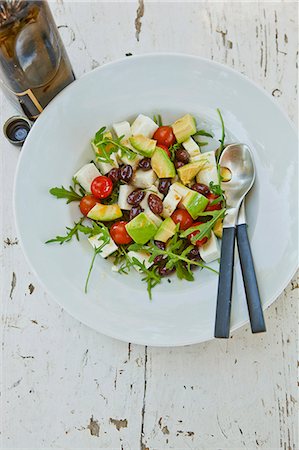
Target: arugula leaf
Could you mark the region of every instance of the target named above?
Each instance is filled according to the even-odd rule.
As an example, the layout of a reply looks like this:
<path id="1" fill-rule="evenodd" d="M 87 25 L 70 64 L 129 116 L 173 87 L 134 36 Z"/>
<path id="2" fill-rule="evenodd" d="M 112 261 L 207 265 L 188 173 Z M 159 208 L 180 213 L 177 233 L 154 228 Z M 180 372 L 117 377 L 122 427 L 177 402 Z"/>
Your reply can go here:
<path id="1" fill-rule="evenodd" d="M 209 239 L 213 228 L 218 219 L 224 216 L 226 209 L 221 209 L 223 210 L 210 211 L 204 212 L 206 213 L 201 213 L 202 216 L 212 216 L 212 219 L 207 222 L 203 223 L 200 225 L 194 226 L 189 228 L 179 235 L 183 238 L 187 236 L 195 231 L 199 231 L 200 232 L 191 238 L 191 242 L 194 243 L 198 240 L 200 240 L 206 237 Z"/>
<path id="2" fill-rule="evenodd" d="M 85 293 L 87 293 L 88 285 L 90 277 L 94 264 L 95 259 L 97 255 L 98 254 L 102 251 L 103 247 L 109 243 L 110 241 L 110 234 L 108 229 L 105 225 L 101 223 L 97 223 L 93 222 L 93 228 L 88 227 L 84 227 L 84 230 L 79 230 L 87 234 L 87 229 L 89 229 L 91 234 L 89 235 L 92 236 L 99 234 L 100 235 L 99 240 L 103 241 L 102 242 L 101 244 L 98 248 L 94 248 L 94 252 L 93 256 L 88 272 L 85 284 Z"/>
<path id="3" fill-rule="evenodd" d="M 222 135 L 220 141 L 220 145 L 216 152 L 216 162 L 218 163 L 219 160 L 222 152 L 224 148 L 225 132 L 225 128 L 223 118 L 221 113 L 219 109 L 217 107 L 217 112 L 219 116 L 221 124 L 222 130 Z"/>
<path id="4" fill-rule="evenodd" d="M 132 259 L 133 266 L 134 265 L 138 266 L 145 275 L 145 277 L 141 279 L 147 283 L 147 289 L 149 296 L 150 300 L 152 300 L 152 290 L 157 284 L 161 283 L 162 278 L 159 274 L 158 272 L 158 268 L 154 266 L 148 269 L 146 268 L 144 264 L 139 261 L 134 257 Z"/>
<path id="5" fill-rule="evenodd" d="M 185 279 L 188 281 L 194 281 L 194 276 L 190 268 L 190 265 L 189 267 L 184 265 L 182 261 L 178 261 L 176 265 L 176 273 L 178 278 L 181 279 Z"/>
<path id="6" fill-rule="evenodd" d="M 124 137 L 123 135 L 118 138 L 114 139 L 104 134 L 108 132 L 106 131 L 106 127 L 102 127 L 96 134 L 92 142 L 99 152 L 95 152 L 96 158 L 99 162 L 109 163 L 110 164 L 114 164 L 114 162 L 111 158 L 111 154 L 117 152 L 120 148 L 122 157 L 125 154 L 130 160 L 134 160 L 136 157 L 136 153 L 129 148 L 122 144 L 121 142 Z"/>
<path id="7" fill-rule="evenodd" d="M 162 119 L 161 115 L 160 114 L 156 115 L 158 116 L 154 115 L 153 119 L 156 124 L 160 127 L 163 126 Z"/>
<path id="8" fill-rule="evenodd" d="M 171 161 L 174 161 L 175 159 L 175 154 L 177 150 L 181 147 L 181 144 L 179 143 L 177 143 L 169 147 L 170 155 L 171 155 L 170 157 Z"/>
<path id="9" fill-rule="evenodd" d="M 85 217 L 83 217 L 76 223 L 75 221 L 73 228 L 67 227 L 66 226 L 67 232 L 68 233 L 64 236 L 56 236 L 56 238 L 51 239 L 45 242 L 46 244 L 49 243 L 57 242 L 61 245 L 65 243 L 65 242 L 69 242 L 73 237 L 76 237 L 77 240 L 79 240 L 79 233 L 81 225 Z"/>
<path id="10" fill-rule="evenodd" d="M 216 185 L 212 180 L 209 185 L 209 188 L 211 192 L 218 196 L 218 198 L 211 202 L 210 205 L 212 205 L 216 204 L 220 202 L 225 202 L 225 199 L 224 192 L 222 189 L 220 184 Z M 221 179 L 221 176 L 220 177 Z"/>
<path id="11" fill-rule="evenodd" d="M 48 191 L 58 199 L 63 198 L 67 199 L 67 204 L 74 201 L 80 201 L 84 195 L 82 192 L 82 195 L 78 194 L 72 186 L 69 186 L 69 190 L 65 189 L 62 185 L 61 188 L 57 187 L 52 188 Z"/>
<path id="12" fill-rule="evenodd" d="M 192 135 L 192 137 L 199 136 L 203 136 L 213 138 L 213 135 L 210 133 L 204 130 L 199 130 L 197 131 L 196 132 L 196 133 Z"/>

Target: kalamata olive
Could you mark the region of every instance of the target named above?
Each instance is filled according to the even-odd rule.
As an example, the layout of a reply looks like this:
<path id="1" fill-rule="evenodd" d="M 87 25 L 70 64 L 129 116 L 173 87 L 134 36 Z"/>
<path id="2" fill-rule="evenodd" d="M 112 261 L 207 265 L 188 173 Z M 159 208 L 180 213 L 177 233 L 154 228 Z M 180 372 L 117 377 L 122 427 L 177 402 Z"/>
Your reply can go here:
<path id="1" fill-rule="evenodd" d="M 143 212 L 143 208 L 140 206 L 133 206 L 130 211 L 129 214 L 129 220 L 131 220 L 137 216 L 141 213 Z"/>
<path id="2" fill-rule="evenodd" d="M 196 183 L 192 185 L 191 189 L 205 196 L 209 195 L 210 193 L 209 187 L 207 185 L 200 183 Z"/>
<path id="3" fill-rule="evenodd" d="M 164 242 L 157 240 L 155 240 L 154 243 L 160 250 L 165 250 L 166 248 L 166 244 Z"/>
<path id="4" fill-rule="evenodd" d="M 127 183 L 131 180 L 133 173 L 133 169 L 131 165 L 123 165 L 120 169 L 120 179 L 126 183 Z"/>
<path id="5" fill-rule="evenodd" d="M 161 178 L 159 182 L 159 184 L 158 188 L 159 192 L 163 194 L 163 195 L 167 195 L 168 192 L 171 185 L 171 180 L 166 178 L 165 179 Z"/>
<path id="6" fill-rule="evenodd" d="M 151 169 L 151 159 L 146 157 L 144 158 L 143 159 L 139 161 L 138 166 L 141 169 L 145 171 L 147 171 Z"/>
<path id="7" fill-rule="evenodd" d="M 189 154 L 186 149 L 180 148 L 176 151 L 175 156 L 176 161 L 180 161 L 186 164 L 189 162 L 190 156 L 189 158 Z"/>
<path id="8" fill-rule="evenodd" d="M 148 205 L 151 210 L 154 214 L 161 214 L 163 210 L 163 205 L 162 201 L 158 196 L 154 194 L 150 194 L 148 198 Z"/>
<path id="9" fill-rule="evenodd" d="M 178 169 L 186 164 L 183 163 L 185 162 L 179 161 L 175 161 L 174 166 L 175 164 L 176 169 Z"/>
<path id="10" fill-rule="evenodd" d="M 120 169 L 116 168 L 112 168 L 107 175 L 111 180 L 113 183 L 117 183 L 120 179 Z"/>
<path id="11" fill-rule="evenodd" d="M 162 255 L 158 255 L 154 258 L 153 262 L 156 266 L 158 264 L 163 260 L 164 256 Z"/>
<path id="12" fill-rule="evenodd" d="M 159 266 L 158 272 L 160 275 L 160 276 L 164 277 L 168 276 L 174 272 L 175 270 L 174 266 L 172 269 L 170 269 L 165 267 L 165 265 L 164 265 L 160 267 Z"/>
<path id="13" fill-rule="evenodd" d="M 191 249 L 187 256 L 190 260 L 200 260 L 200 255 L 199 251 L 197 247 L 195 247 Z"/>
<path id="14" fill-rule="evenodd" d="M 130 193 L 127 198 L 127 202 L 131 205 L 136 206 L 140 204 L 140 203 L 143 199 L 145 195 L 145 193 L 143 190 L 137 189 Z"/>

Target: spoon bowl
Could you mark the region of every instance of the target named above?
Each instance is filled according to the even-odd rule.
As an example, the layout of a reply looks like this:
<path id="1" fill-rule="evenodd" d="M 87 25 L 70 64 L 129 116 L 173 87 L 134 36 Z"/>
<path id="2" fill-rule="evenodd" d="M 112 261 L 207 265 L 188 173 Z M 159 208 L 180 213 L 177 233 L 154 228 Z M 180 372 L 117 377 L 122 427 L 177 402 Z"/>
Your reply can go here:
<path id="1" fill-rule="evenodd" d="M 222 182 L 221 186 L 225 193 L 227 208 L 234 208 L 238 209 L 244 197 L 252 187 L 255 179 L 255 170 L 252 156 L 249 147 L 245 144 L 230 144 L 223 151 L 219 162 L 221 166 L 229 169 L 231 173 L 231 177 L 230 181 Z"/>

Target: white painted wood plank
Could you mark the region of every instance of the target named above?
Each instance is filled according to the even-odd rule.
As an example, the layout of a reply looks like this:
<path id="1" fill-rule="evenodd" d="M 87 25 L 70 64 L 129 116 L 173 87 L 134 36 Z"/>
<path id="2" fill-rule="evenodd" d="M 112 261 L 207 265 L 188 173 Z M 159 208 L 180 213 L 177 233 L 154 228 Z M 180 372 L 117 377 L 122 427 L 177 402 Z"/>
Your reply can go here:
<path id="1" fill-rule="evenodd" d="M 18 245 L 8 245 L 4 240 L 15 241 L 11 202 L 12 181 L 19 151 L 5 142 L 0 136 L 2 183 L 6 188 L 2 195 L 1 265 L 3 281 L 2 285 L 3 343 L 3 378 L 4 448 L 91 448 L 101 448 L 146 449 L 198 449 L 241 448 L 294 449 L 296 440 L 295 387 L 296 322 L 298 284 L 294 281 L 267 313 L 268 334 L 253 337 L 247 327 L 239 331 L 228 343 L 215 342 L 179 349 L 147 349 L 137 346 L 128 346 L 95 333 L 68 316 L 45 294 L 30 270 Z M 266 89 L 287 112 L 292 119 L 296 121 L 296 3 L 253 3 L 145 2 L 144 15 L 138 19 L 139 42 L 136 38 L 136 15 L 142 15 L 142 2 L 63 2 L 59 0 L 51 5 L 76 73 L 80 76 L 97 66 L 130 53 L 135 54 L 156 51 L 178 51 L 196 54 L 225 63 L 248 76 Z M 1 96 L 1 124 L 14 111 Z M 14 272 L 16 284 L 11 293 Z"/>

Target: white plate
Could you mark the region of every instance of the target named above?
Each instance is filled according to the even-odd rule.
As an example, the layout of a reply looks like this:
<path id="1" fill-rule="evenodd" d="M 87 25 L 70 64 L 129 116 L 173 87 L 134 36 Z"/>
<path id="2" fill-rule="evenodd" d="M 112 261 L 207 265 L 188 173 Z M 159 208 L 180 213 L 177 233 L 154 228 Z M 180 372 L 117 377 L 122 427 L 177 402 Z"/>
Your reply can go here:
<path id="1" fill-rule="evenodd" d="M 264 308 L 271 304 L 289 282 L 297 266 L 296 177 L 296 135 L 288 119 L 265 92 L 235 71 L 214 62 L 191 56 L 158 54 L 129 58 L 106 65 L 89 73 L 68 87 L 48 106 L 34 125 L 22 150 L 15 182 L 15 211 L 18 230 L 24 251 L 34 271 L 46 289 L 61 306 L 77 319 L 106 335 L 126 341 L 156 346 L 175 346 L 201 342 L 213 338 L 217 282 L 217 276 L 206 271 L 197 273 L 196 282 L 178 281 L 173 276 L 170 283 L 166 281 L 154 290 L 153 301 L 149 301 L 145 287 L 136 274 L 126 276 L 111 272 L 111 264 L 98 256 L 90 282 L 88 295 L 83 292 L 86 275 L 93 252 L 85 239 L 60 246 L 55 244 L 45 245 L 46 240 L 60 234 L 79 217 L 78 207 L 74 204 L 67 206 L 64 200 L 57 200 L 48 193 L 50 187 L 63 185 L 69 186 L 72 176 L 81 166 L 92 158 L 89 142 L 98 127 L 134 117 L 139 113 L 150 114 L 160 113 L 169 121 L 189 112 L 210 123 L 219 124 L 215 110 L 218 106 L 222 111 L 226 127 L 236 140 L 247 143 L 253 151 L 257 172 L 257 181 L 247 201 L 249 233 Z M 231 327 L 234 331 L 247 321 L 248 317 L 238 260 L 236 260 Z"/>

